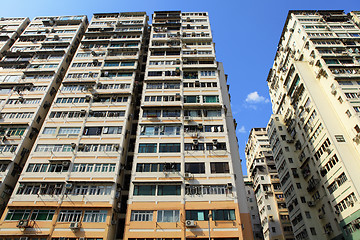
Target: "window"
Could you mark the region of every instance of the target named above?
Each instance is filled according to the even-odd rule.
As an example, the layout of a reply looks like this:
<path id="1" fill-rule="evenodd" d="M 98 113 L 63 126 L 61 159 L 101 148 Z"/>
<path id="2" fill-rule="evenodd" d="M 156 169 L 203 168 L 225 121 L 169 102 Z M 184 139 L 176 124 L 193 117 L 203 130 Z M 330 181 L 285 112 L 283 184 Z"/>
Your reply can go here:
<path id="1" fill-rule="evenodd" d="M 149 144 L 144 143 L 140 144 L 139 145 L 139 151 L 137 152 L 142 153 L 156 153 L 157 151 L 157 145 L 156 143 L 152 144 L 153 143 Z"/>
<path id="2" fill-rule="evenodd" d="M 200 103 L 200 97 L 198 96 L 184 96 L 184 103 Z"/>
<path id="3" fill-rule="evenodd" d="M 335 135 L 335 137 L 338 143 L 339 142 L 345 142 L 345 139 L 343 135 Z"/>
<path id="4" fill-rule="evenodd" d="M 185 188 L 185 195 L 195 195 L 199 196 L 204 195 L 221 195 L 231 193 L 231 189 L 228 188 L 227 185 L 186 185 Z M 250 203 L 252 199 L 250 197 Z"/>
<path id="5" fill-rule="evenodd" d="M 134 211 L 134 209 L 131 213 L 131 217 L 130 221 L 153 221 L 153 211 Z"/>
<path id="6" fill-rule="evenodd" d="M 205 164 L 203 163 L 185 163 L 185 172 L 188 173 L 198 174 L 205 173 Z"/>
<path id="7" fill-rule="evenodd" d="M 165 171 L 168 172 L 172 171 L 175 172 L 179 172 L 181 168 L 181 164 L 179 163 L 138 163 L 136 167 L 136 172 L 161 172 Z"/>
<path id="8" fill-rule="evenodd" d="M 108 127 L 103 127 L 103 132 L 101 133 L 106 134 L 121 134 L 122 130 L 122 127 L 110 126 Z"/>
<path id="9" fill-rule="evenodd" d="M 171 152 L 180 152 L 180 143 L 160 143 L 159 146 L 159 151 L 160 153 Z"/>
<path id="10" fill-rule="evenodd" d="M 151 195 L 154 196 L 155 194 L 156 186 L 154 185 L 134 185 L 134 195 L 137 196 Z"/>
<path id="11" fill-rule="evenodd" d="M 43 131 L 43 134 L 55 134 L 56 130 L 56 127 L 45 127 Z"/>
<path id="12" fill-rule="evenodd" d="M 229 173 L 229 166 L 227 162 L 213 162 L 215 163 L 210 163 L 211 169 L 211 173 Z"/>
<path id="13" fill-rule="evenodd" d="M 157 222 L 179 222 L 180 220 L 180 215 L 179 210 L 158 210 L 157 213 Z"/>
<path id="14" fill-rule="evenodd" d="M 163 117 L 180 117 L 180 110 L 163 110 Z"/>
<path id="15" fill-rule="evenodd" d="M 186 210 L 186 220 L 204 221 L 208 221 L 209 210 Z"/>
<path id="16" fill-rule="evenodd" d="M 213 220 L 235 220 L 235 214 L 234 210 L 215 210 L 211 211 L 213 212 Z M 253 216 L 253 219 L 255 219 L 255 215 L 251 215 Z M 222 219 L 219 219 L 220 218 Z"/>
<path id="17" fill-rule="evenodd" d="M 57 145 L 49 144 L 38 144 L 35 149 L 35 152 L 70 152 L 74 149 L 71 148 L 71 145 L 67 145 L 55 144 Z"/>
<path id="18" fill-rule="evenodd" d="M 61 210 L 59 214 L 58 221 L 59 222 L 80 222 L 81 217 L 82 215 L 82 211 L 76 210 Z"/>
<path id="19" fill-rule="evenodd" d="M 33 211 L 31 215 L 31 220 L 44 221 L 51 221 L 54 215 L 55 211 L 56 210 L 33 210 Z"/>
<path id="20" fill-rule="evenodd" d="M 215 71 L 200 71 L 200 75 L 203 76 L 216 76 L 215 73 Z"/>
<path id="21" fill-rule="evenodd" d="M 181 185 L 158 185 L 158 196 L 173 195 L 181 195 Z"/>
<path id="22" fill-rule="evenodd" d="M 226 150 L 226 143 L 215 143 L 217 144 L 211 143 L 206 143 L 206 150 Z"/>
<path id="23" fill-rule="evenodd" d="M 105 210 L 94 210 L 90 211 L 89 209 L 89 211 L 85 211 L 84 215 L 83 222 L 104 222 L 106 221 L 107 211 Z"/>
<path id="24" fill-rule="evenodd" d="M 14 210 L 10 209 L 7 214 L 5 218 L 5 221 L 12 221 L 24 219 L 29 219 L 30 211 L 31 210 Z"/>
<path id="25" fill-rule="evenodd" d="M 80 127 L 60 127 L 59 132 L 58 134 L 62 134 L 66 135 L 69 134 L 78 135 L 80 132 Z"/>
<path id="26" fill-rule="evenodd" d="M 221 110 L 204 110 L 204 116 L 207 117 L 220 117 L 221 115 Z"/>
<path id="27" fill-rule="evenodd" d="M 102 127 L 86 127 L 85 126 L 83 135 L 101 135 L 102 131 Z"/>
<path id="28" fill-rule="evenodd" d="M 184 110 L 184 116 L 195 117 L 201 117 L 202 115 L 201 110 Z"/>
<path id="29" fill-rule="evenodd" d="M 203 96 L 203 102 L 206 103 L 218 103 L 219 101 L 219 97 L 217 96 Z"/>

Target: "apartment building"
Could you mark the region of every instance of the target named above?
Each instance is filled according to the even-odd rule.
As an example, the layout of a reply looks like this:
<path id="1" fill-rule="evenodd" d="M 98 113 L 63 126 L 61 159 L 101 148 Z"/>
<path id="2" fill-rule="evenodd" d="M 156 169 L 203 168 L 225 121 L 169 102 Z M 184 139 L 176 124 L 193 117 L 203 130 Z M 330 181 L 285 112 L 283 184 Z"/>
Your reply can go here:
<path id="1" fill-rule="evenodd" d="M 268 139 L 266 128 L 252 128 L 250 132 L 247 144 L 245 149 L 246 163 L 248 175 L 252 182 L 258 208 L 264 239 L 270 239 L 268 240 L 278 239 L 289 240 L 294 238 L 288 212 L 286 206 L 277 171 Z"/>
<path id="2" fill-rule="evenodd" d="M 0 106 L 1 110 L 0 127 L 1 142 L 0 147 L 0 213 L 1 215 L 13 190 L 20 173 L 24 166 L 30 151 L 57 91 L 67 68 L 79 42 L 80 35 L 84 32 L 87 20 L 85 16 L 64 16 L 62 17 L 37 17 L 27 27 L 8 51 L 3 52 L 4 57 L 0 60 Z M 9 43 L 28 24 L 28 18 L 6 18 L 6 26 L 2 29 L 8 29 Z M 10 33 L 11 28 L 14 28 L 14 33 Z M 13 20 L 15 24 L 10 24 Z M 8 47 L 8 42 L 4 47 Z"/>
<path id="3" fill-rule="evenodd" d="M 335 11 L 290 11 L 283 30 L 273 64 L 267 79 L 272 104 L 273 114 L 267 127 L 268 135 L 272 149 L 275 163 L 296 239 L 360 239 L 359 187 L 360 177 L 358 173 L 360 154 L 359 88 L 360 68 L 360 30 L 358 24 L 358 12 L 347 13 Z"/>
<path id="4" fill-rule="evenodd" d="M 246 196 L 248 209 L 251 217 L 251 221 L 253 232 L 253 234 L 254 240 L 262 240 L 264 239 L 262 229 L 259 213 L 257 204 L 252 180 L 247 176 L 243 176 L 245 187 Z"/>
<path id="5" fill-rule="evenodd" d="M 122 238 L 125 217 L 128 186 L 130 171 L 125 169 L 130 154 L 128 148 L 135 108 L 136 94 L 140 86 L 143 49 L 143 39 L 146 34 L 148 17 L 145 12 L 130 12 L 128 13 L 102 13 L 94 15 L 78 47 L 67 71 L 63 72 L 64 78 L 57 94 L 55 89 L 51 92 L 56 98 L 46 106 L 49 110 L 44 123 L 38 135 L 36 141 L 2 218 L 0 235 L 12 239 L 44 239 L 60 240 L 85 239 L 118 239 Z M 73 35 L 85 27 L 85 17 L 61 17 L 59 18 L 36 18 L 24 34 L 26 40 L 33 42 L 28 37 L 32 32 L 49 31 L 53 36 L 45 46 L 53 51 L 46 56 L 44 52 L 39 57 L 38 66 L 28 68 L 38 70 L 30 76 L 44 92 L 47 88 L 43 85 L 49 85 L 48 72 L 52 71 L 46 64 L 56 66 L 52 59 L 58 61 L 59 55 L 55 55 L 59 46 L 68 46 L 69 41 L 73 41 Z M 46 27 L 49 21 L 54 23 L 50 28 Z M 39 95 L 31 90 L 28 94 Z M 45 69 L 43 74 L 39 69 Z M 23 112 L 24 106 L 20 105 Z M 14 48 L 20 48 L 15 44 Z M 25 102 L 27 97 L 23 96 Z"/>
<path id="6" fill-rule="evenodd" d="M 3 57 L 3 52 L 4 52 L 10 48 L 10 47 L 20 35 L 24 30 L 26 27 L 30 22 L 29 18 L 9 18 L 1 17 L 0 20 L 0 58 Z"/>
<path id="7" fill-rule="evenodd" d="M 221 63 L 217 63 L 208 14 L 204 12 L 157 11 L 153 14 L 146 68 L 136 140 L 125 228 L 125 239 L 210 239 L 253 239 L 250 218 L 247 208 L 237 143 L 224 71 Z"/>

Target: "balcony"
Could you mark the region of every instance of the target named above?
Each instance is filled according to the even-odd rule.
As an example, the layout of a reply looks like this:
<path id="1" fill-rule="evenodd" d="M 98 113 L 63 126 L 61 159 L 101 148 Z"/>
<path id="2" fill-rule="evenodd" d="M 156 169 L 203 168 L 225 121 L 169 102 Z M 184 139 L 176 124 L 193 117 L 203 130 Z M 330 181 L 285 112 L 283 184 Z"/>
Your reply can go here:
<path id="1" fill-rule="evenodd" d="M 309 186 L 308 184 L 307 190 L 309 193 L 314 191 L 318 186 L 320 182 L 320 180 L 318 179 L 313 179 L 309 181 Z"/>
<path id="2" fill-rule="evenodd" d="M 359 78 L 360 76 L 360 68 L 356 67 L 350 67 L 346 68 L 342 67 L 343 68 L 331 68 L 330 70 L 334 75 L 336 79 L 351 78 Z"/>

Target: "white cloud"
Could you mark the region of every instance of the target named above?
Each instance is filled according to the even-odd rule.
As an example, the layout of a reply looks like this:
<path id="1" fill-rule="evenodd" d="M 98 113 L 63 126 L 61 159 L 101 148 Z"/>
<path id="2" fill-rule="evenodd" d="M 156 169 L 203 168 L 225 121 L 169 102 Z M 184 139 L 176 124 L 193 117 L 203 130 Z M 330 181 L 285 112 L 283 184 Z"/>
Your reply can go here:
<path id="1" fill-rule="evenodd" d="M 269 99 L 268 99 L 263 96 L 259 95 L 257 91 L 255 91 L 253 92 L 248 94 L 246 99 L 245 101 L 249 103 L 268 103 L 269 101 Z"/>
<path id="2" fill-rule="evenodd" d="M 238 130 L 238 133 L 246 133 L 246 130 L 244 126 L 240 126 L 242 127 L 238 128 L 237 132 Z"/>

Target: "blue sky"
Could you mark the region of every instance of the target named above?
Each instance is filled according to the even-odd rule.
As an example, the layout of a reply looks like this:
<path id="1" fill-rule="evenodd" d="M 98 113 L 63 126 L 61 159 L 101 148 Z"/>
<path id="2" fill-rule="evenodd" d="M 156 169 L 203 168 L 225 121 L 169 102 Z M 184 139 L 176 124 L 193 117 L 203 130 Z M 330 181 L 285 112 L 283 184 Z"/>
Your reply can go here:
<path id="1" fill-rule="evenodd" d="M 86 14 L 90 19 L 93 13 L 108 12 L 144 11 L 151 15 L 153 11 L 165 10 L 198 11 L 208 11 L 216 49 L 217 60 L 224 63 L 225 72 L 229 75 L 228 80 L 230 87 L 233 114 L 238 124 L 237 133 L 240 150 L 240 156 L 243 160 L 243 173 L 246 174 L 244 149 L 250 129 L 254 127 L 265 127 L 271 114 L 271 104 L 269 100 L 266 78 L 273 61 L 277 45 L 289 10 L 306 9 L 332 9 L 349 11 L 354 10 L 360 10 L 359 0 L 345 0 L 341 1 L 329 0 L 268 1 L 217 0 L 182 0 L 178 1 L 170 0 L 100 0 L 63 0 L 59 1 L 49 0 L 27 0 L 15 1 L 3 0 L 0 9 L 0 16 L 9 17 L 28 17 L 32 18 L 36 16 L 77 15 Z"/>

